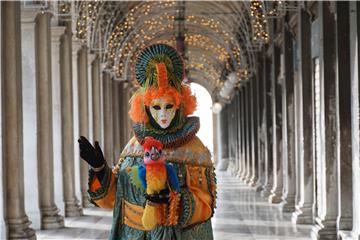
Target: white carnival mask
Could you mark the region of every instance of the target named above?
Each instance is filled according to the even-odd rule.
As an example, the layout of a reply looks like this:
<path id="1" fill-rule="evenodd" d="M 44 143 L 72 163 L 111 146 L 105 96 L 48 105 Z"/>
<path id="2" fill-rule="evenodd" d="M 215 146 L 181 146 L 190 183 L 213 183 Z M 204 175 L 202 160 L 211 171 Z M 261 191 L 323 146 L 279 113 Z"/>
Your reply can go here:
<path id="1" fill-rule="evenodd" d="M 172 104 L 169 100 L 162 98 L 158 98 L 153 100 L 150 107 L 150 111 L 152 116 L 156 122 L 162 129 L 166 129 L 170 124 L 175 116 L 176 112 L 176 110 L 173 103 Z"/>

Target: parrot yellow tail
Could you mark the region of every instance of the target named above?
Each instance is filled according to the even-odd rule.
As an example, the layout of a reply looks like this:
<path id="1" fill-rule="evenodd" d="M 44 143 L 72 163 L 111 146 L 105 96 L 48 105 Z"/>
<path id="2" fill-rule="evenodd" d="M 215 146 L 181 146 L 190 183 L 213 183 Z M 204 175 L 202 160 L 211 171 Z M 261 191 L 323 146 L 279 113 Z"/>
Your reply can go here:
<path id="1" fill-rule="evenodd" d="M 147 204 L 146 203 L 142 218 L 142 223 L 145 229 L 147 230 L 151 230 L 157 225 L 156 212 L 156 206 L 151 205 Z"/>

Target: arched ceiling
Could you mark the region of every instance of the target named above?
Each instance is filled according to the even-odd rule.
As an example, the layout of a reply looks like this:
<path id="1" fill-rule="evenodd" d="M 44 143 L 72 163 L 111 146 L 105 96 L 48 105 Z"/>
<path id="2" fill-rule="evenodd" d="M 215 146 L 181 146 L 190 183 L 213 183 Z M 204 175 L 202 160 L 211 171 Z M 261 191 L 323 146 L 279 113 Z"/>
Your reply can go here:
<path id="1" fill-rule="evenodd" d="M 216 94 L 223 85 L 228 73 L 235 72 L 238 78 L 247 78 L 254 69 L 254 49 L 258 46 L 253 40 L 253 28 L 250 2 L 244 1 L 149 1 L 145 2 L 123 1 L 99 1 L 93 2 L 81 1 L 76 4 L 76 10 L 78 15 L 77 24 L 78 38 L 86 40 L 91 50 L 99 52 L 106 67 L 113 72 L 117 79 L 124 80 L 129 80 L 136 84 L 134 73 L 134 63 L 141 49 L 153 43 L 166 43 L 176 47 L 176 37 L 180 35 L 185 37 L 185 63 L 188 80 L 202 84 L 212 94 Z"/>

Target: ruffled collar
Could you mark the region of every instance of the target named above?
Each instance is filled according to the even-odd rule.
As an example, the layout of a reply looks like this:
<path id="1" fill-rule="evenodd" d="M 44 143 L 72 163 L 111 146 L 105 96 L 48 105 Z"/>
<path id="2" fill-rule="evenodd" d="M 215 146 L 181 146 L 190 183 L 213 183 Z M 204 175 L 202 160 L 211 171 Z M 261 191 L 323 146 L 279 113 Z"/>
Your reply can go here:
<path id="1" fill-rule="evenodd" d="M 195 136 L 198 131 L 200 127 L 200 122 L 198 117 L 188 117 L 182 126 L 179 127 L 176 131 L 162 130 L 146 127 L 146 125 L 138 123 L 133 126 L 134 133 L 136 138 L 141 145 L 145 137 L 150 136 L 162 142 L 164 149 L 169 148 L 175 148 L 181 146 L 189 141 Z"/>

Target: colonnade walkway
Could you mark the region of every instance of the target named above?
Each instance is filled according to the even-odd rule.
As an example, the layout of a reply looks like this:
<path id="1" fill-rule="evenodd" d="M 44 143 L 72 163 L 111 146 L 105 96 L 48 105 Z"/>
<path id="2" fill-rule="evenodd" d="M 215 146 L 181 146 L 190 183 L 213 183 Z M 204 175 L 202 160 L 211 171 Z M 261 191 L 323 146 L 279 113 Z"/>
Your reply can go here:
<path id="1" fill-rule="evenodd" d="M 218 199 L 216 212 L 213 221 L 214 234 L 216 240 L 283 240 L 306 240 L 310 239 L 311 225 L 291 225 L 291 214 L 282 212 L 281 205 L 268 203 L 257 193 L 255 188 L 242 183 L 236 178 L 231 176 L 226 172 L 217 172 L 218 180 Z M 78 217 L 65 218 L 65 228 L 57 230 L 45 230 L 36 232 L 38 239 L 106 239 L 111 226 L 112 212 L 97 208 L 84 208 L 84 216 Z"/>

